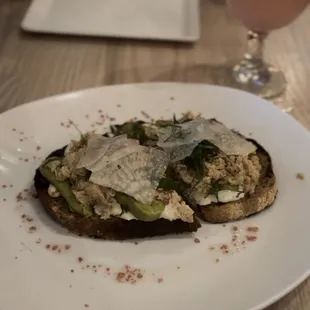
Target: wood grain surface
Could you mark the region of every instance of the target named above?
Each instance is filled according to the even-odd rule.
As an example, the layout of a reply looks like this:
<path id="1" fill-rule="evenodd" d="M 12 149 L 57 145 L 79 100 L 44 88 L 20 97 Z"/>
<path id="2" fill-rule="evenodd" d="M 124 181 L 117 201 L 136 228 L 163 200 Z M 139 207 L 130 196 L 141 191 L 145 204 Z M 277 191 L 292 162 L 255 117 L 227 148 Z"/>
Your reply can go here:
<path id="1" fill-rule="evenodd" d="M 222 83 L 222 67 L 240 58 L 245 49 L 246 30 L 227 10 L 222 1 L 201 1 L 201 39 L 194 45 L 181 44 L 94 38 L 63 37 L 27 34 L 20 31 L 20 23 L 30 2 L 26 0 L 0 0 L 0 112 L 36 99 L 64 92 L 96 86 L 119 83 L 159 81 L 182 81 L 216 83 Z M 274 102 L 284 108 L 293 107 L 292 115 L 310 130 L 310 93 L 309 89 L 310 73 L 310 7 L 299 19 L 289 26 L 271 34 L 266 43 L 266 59 L 284 71 L 288 82 L 286 93 Z M 310 281 L 307 280 L 291 293 L 275 304 L 269 307 L 268 310 L 310 310 Z"/>

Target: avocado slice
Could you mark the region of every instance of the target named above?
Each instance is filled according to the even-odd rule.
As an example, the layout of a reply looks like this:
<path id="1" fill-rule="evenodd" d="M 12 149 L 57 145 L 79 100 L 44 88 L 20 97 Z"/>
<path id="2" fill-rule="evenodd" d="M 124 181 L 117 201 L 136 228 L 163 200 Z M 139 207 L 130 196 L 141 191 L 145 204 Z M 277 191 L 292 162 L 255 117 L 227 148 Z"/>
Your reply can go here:
<path id="1" fill-rule="evenodd" d="M 63 181 L 58 181 L 54 173 L 48 168 L 47 163 L 57 160 L 58 161 L 62 159 L 58 157 L 52 157 L 45 161 L 39 168 L 39 170 L 43 176 L 44 177 L 53 185 L 54 185 L 59 192 L 61 196 L 65 199 L 69 206 L 70 210 L 83 216 L 84 216 L 88 217 L 92 215 L 92 212 L 89 206 L 80 203 L 76 198 L 73 192 L 72 192 L 70 183 L 67 180 Z"/>
<path id="2" fill-rule="evenodd" d="M 165 208 L 165 205 L 160 201 L 153 201 L 151 205 L 146 204 L 142 203 L 127 195 L 119 192 L 117 192 L 115 197 L 118 202 L 119 203 L 126 208 L 139 220 L 148 222 L 157 220 L 161 215 Z"/>

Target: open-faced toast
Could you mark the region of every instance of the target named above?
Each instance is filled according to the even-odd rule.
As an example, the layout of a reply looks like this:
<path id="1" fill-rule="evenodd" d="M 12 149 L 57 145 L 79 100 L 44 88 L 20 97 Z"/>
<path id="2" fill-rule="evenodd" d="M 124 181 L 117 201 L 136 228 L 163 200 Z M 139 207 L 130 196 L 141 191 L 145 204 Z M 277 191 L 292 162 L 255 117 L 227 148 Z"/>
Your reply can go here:
<path id="1" fill-rule="evenodd" d="M 196 231 L 201 226 L 195 215 L 204 221 L 215 223 L 221 223 L 238 220 L 260 212 L 273 204 L 278 190 L 271 159 L 267 151 L 255 141 L 227 128 L 215 119 L 190 118 L 184 117 L 179 120 L 161 120 L 151 124 L 140 121 L 133 121 L 111 127 L 111 131 L 103 136 L 92 134 L 82 135 L 81 140 L 71 142 L 69 146 L 53 151 L 36 171 L 35 180 L 35 187 L 42 205 L 55 221 L 77 234 L 106 239 L 122 239 L 140 238 Z"/>
<path id="2" fill-rule="evenodd" d="M 275 200 L 278 191 L 275 174 L 274 175 L 271 158 L 268 153 L 258 144 L 253 140 L 249 140 L 256 144 L 258 148 L 256 153 L 262 168 L 258 182 L 254 192 L 245 196 L 237 201 L 225 202 L 226 203 L 218 202 L 212 202 L 210 205 L 202 206 L 196 203 L 187 197 L 184 198 L 189 201 L 190 206 L 194 209 L 198 217 L 205 221 L 213 223 L 223 223 L 242 219 L 262 211 L 272 205 Z"/>
<path id="3" fill-rule="evenodd" d="M 51 185 L 50 181 L 45 178 L 38 167 L 35 175 L 34 184 L 41 204 L 46 211 L 55 221 L 75 234 L 98 238 L 107 239 L 123 240 L 127 239 L 140 238 L 159 236 L 170 234 L 177 234 L 189 232 L 195 232 L 201 226 L 194 214 L 191 221 L 184 221 L 180 219 L 170 220 L 162 218 L 152 221 L 143 221 L 135 219 L 124 219 L 112 216 L 103 220 L 98 214 L 93 212 L 90 216 L 84 216 L 76 212 L 72 212 L 66 200 L 60 195 L 52 197 L 49 192 Z M 52 152 L 47 158 L 63 158 L 66 147 Z"/>
<path id="4" fill-rule="evenodd" d="M 272 205 L 276 197 L 278 189 L 271 159 L 267 151 L 254 140 L 246 138 L 236 131 L 230 130 L 215 119 L 196 119 L 180 123 L 176 122 L 177 129 L 164 127 L 158 144 L 170 151 L 177 158 L 173 159 L 169 166 L 169 177 L 177 183 L 182 196 L 202 220 L 214 223 L 220 223 L 238 220 L 257 213 Z"/>

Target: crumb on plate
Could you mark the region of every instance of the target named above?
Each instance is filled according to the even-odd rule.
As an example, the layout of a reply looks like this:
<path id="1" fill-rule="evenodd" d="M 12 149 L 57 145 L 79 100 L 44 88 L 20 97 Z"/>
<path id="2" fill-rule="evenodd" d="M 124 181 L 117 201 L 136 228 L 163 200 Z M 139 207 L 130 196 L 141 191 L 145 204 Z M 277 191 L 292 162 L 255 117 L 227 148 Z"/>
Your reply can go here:
<path id="1" fill-rule="evenodd" d="M 300 180 L 304 180 L 305 178 L 305 177 L 303 173 L 297 173 L 296 176 L 296 178 Z"/>

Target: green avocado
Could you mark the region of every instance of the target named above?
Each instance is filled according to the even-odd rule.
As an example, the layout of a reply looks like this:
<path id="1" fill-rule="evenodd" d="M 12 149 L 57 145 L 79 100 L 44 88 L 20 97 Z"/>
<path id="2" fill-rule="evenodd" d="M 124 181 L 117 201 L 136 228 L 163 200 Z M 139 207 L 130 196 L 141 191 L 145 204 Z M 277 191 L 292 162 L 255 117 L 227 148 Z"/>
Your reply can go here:
<path id="1" fill-rule="evenodd" d="M 115 197 L 118 202 L 119 203 L 123 206 L 127 208 L 129 212 L 130 212 L 139 220 L 148 222 L 157 220 L 161 215 L 165 208 L 165 205 L 160 201 L 153 201 L 151 205 L 145 204 L 140 202 L 129 196 L 125 194 L 117 192 Z"/>
<path id="2" fill-rule="evenodd" d="M 50 184 L 54 185 L 59 192 L 61 196 L 65 199 L 69 206 L 70 210 L 83 216 L 84 216 L 88 217 L 92 215 L 92 212 L 89 206 L 81 204 L 76 198 L 73 192 L 72 192 L 70 183 L 67 180 L 63 181 L 58 181 L 55 175 L 50 169 L 47 164 L 52 162 L 53 161 L 57 161 L 62 159 L 57 157 L 52 157 L 45 161 L 39 168 L 39 170 L 43 176 L 44 177 L 50 182 Z"/>

